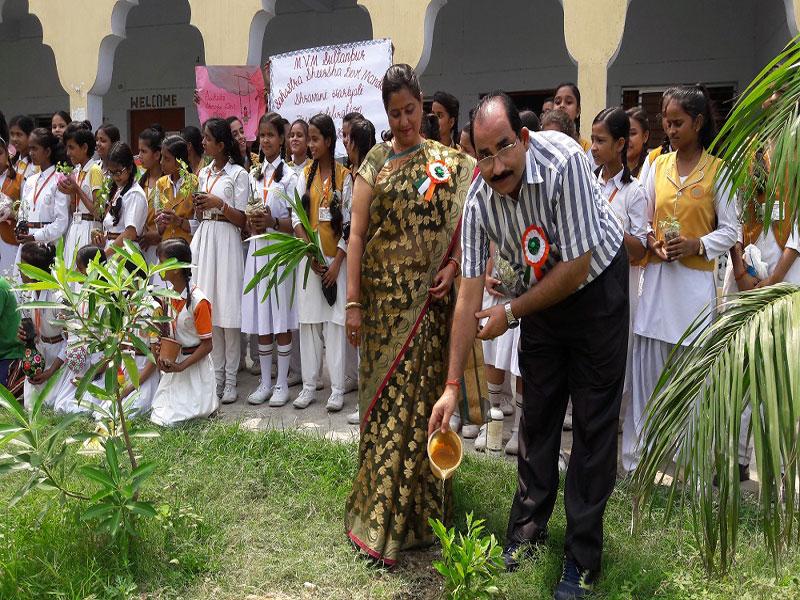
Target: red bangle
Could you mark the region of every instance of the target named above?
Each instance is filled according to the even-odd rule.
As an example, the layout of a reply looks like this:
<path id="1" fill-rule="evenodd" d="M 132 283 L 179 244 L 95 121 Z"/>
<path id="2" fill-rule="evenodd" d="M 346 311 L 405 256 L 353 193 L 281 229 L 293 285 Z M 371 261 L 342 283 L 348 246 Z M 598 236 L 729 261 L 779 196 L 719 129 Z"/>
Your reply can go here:
<path id="1" fill-rule="evenodd" d="M 445 387 L 450 386 L 454 386 L 460 389 L 461 385 L 461 384 L 460 380 L 449 380 L 447 381 L 446 382 Z"/>

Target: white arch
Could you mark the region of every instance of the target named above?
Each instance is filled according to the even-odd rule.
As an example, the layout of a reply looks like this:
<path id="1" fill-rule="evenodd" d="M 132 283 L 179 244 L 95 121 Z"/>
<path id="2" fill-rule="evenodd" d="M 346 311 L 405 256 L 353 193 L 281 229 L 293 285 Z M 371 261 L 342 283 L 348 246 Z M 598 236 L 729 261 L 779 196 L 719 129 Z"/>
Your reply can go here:
<path id="1" fill-rule="evenodd" d="M 432 48 L 432 40 L 434 32 L 436 19 L 440 10 L 447 2 L 447 0 L 430 0 L 425 12 L 423 40 L 423 45 L 421 55 L 415 70 L 418 75 L 424 73 L 430 59 Z"/>
<path id="2" fill-rule="evenodd" d="M 138 0 L 116 0 L 111 14 L 111 34 L 104 37 L 100 44 L 99 53 L 97 75 L 94 83 L 88 93 L 93 95 L 102 96 L 107 92 L 110 86 L 113 72 L 113 66 L 115 51 L 119 44 L 126 36 L 126 23 L 128 14 L 133 6 L 138 5 Z"/>
<path id="3" fill-rule="evenodd" d="M 263 47 L 263 43 L 266 26 L 271 19 L 276 16 L 276 0 L 262 0 L 262 10 L 257 11 L 252 19 L 249 34 L 247 62 L 248 65 L 261 66 Z"/>

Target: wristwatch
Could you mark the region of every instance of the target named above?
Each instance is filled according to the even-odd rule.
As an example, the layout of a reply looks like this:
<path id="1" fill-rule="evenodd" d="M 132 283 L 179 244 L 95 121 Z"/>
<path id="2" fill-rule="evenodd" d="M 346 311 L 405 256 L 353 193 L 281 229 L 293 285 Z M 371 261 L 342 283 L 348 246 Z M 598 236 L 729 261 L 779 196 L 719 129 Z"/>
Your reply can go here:
<path id="1" fill-rule="evenodd" d="M 507 324 L 509 329 L 513 329 L 519 326 L 520 322 L 514 315 L 511 307 L 511 303 L 509 302 L 504 305 L 504 307 L 507 320 Z"/>

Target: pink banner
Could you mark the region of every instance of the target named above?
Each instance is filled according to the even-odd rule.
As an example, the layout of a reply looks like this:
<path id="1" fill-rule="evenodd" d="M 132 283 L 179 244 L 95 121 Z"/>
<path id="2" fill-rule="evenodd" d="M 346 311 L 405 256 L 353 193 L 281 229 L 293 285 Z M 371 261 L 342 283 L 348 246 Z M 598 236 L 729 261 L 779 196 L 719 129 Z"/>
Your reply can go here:
<path id="1" fill-rule="evenodd" d="M 260 116 L 266 112 L 265 87 L 261 69 L 257 66 L 195 66 L 196 85 L 199 101 L 197 105 L 199 119 L 201 123 L 209 118 L 235 116 L 242 120 L 247 140 L 255 140 L 257 136 L 257 126 Z"/>

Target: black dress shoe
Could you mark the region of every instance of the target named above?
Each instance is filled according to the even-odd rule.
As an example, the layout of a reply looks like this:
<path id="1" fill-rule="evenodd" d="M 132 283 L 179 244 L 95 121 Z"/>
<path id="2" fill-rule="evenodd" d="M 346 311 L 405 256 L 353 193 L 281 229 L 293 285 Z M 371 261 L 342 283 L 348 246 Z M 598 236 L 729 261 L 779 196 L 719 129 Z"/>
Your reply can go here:
<path id="1" fill-rule="evenodd" d="M 749 464 L 742 464 L 738 464 L 739 478 L 740 483 L 750 480 Z M 712 482 L 714 487 L 719 487 L 719 479 L 717 475 L 715 475 Z"/>
<path id="2" fill-rule="evenodd" d="M 508 543 L 504 549 L 502 556 L 506 570 L 510 572 L 516 571 L 519 567 L 522 560 L 531 558 L 539 546 L 546 542 L 547 538 L 547 531 L 543 529 L 534 539 L 528 540 L 516 540 Z"/>

